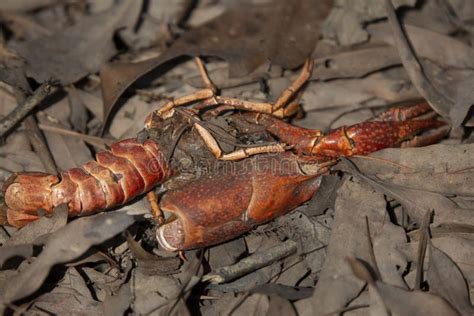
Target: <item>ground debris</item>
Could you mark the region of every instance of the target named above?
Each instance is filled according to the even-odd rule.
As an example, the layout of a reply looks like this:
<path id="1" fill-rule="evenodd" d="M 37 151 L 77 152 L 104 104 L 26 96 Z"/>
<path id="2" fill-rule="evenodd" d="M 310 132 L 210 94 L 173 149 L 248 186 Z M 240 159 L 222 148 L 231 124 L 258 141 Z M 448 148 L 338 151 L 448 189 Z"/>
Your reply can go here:
<path id="1" fill-rule="evenodd" d="M 435 0 L 329 0 L 171 1 L 79 1 L 0 1 L 0 187 L 20 171 L 62 171 L 80 166 L 115 140 L 139 136 L 142 143 L 150 136 L 142 131 L 147 115 L 169 101 L 206 88 L 192 58 L 200 55 L 220 96 L 272 103 L 297 76 L 307 57 L 315 63 L 312 75 L 297 99 L 302 108 L 291 122 L 296 125 L 324 131 L 365 121 L 390 106 L 410 104 L 424 98 L 452 127 L 440 144 L 417 148 L 390 148 L 367 156 L 342 159 L 323 180 L 315 197 L 292 212 L 260 226 L 241 237 L 212 247 L 171 254 L 157 244 L 157 226 L 150 214 L 148 201 L 140 197 L 107 213 L 67 219 L 66 204 L 49 213 L 39 210 L 40 219 L 18 230 L 0 225 L 0 313 L 5 314 L 55 314 L 252 315 L 256 314 L 313 315 L 331 314 L 358 315 L 474 315 L 474 137 L 472 132 L 474 96 L 474 2 L 470 0 L 443 1 Z M 166 143 L 181 160 L 183 176 L 154 191 L 159 196 L 215 168 L 224 168 L 230 164 L 207 164 L 212 154 L 203 148 L 203 140 L 181 135 L 193 135 L 191 111 L 180 110 L 187 123 L 160 132 L 170 136 Z M 220 144 L 225 153 L 236 149 L 239 142 L 249 146 L 275 141 L 271 135 L 253 128 L 245 119 L 233 120 L 227 112 L 219 117 L 202 119 L 212 132 L 229 136 Z M 6 222 L 3 199 L 5 192 L 0 192 L 0 222 Z M 50 155 L 56 168 L 45 164 L 44 154 Z M 185 148 L 192 148 L 196 155 L 186 158 Z"/>

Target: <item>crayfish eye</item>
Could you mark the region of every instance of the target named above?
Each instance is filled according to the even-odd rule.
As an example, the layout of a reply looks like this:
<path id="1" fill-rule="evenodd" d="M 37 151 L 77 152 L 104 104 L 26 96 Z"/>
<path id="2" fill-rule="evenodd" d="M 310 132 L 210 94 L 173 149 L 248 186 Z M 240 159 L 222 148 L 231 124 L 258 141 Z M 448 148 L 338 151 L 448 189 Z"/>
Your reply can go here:
<path id="1" fill-rule="evenodd" d="M 184 232 L 182 223 L 179 218 L 164 224 L 156 230 L 156 237 L 159 244 L 164 248 L 169 251 L 174 251 L 178 250 L 182 248 L 184 244 Z"/>

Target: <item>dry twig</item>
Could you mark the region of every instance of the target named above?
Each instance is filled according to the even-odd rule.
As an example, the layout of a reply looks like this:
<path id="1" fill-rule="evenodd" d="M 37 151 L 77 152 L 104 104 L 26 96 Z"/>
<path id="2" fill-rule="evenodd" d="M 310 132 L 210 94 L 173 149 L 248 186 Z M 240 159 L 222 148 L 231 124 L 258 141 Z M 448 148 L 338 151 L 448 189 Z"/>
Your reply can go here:
<path id="1" fill-rule="evenodd" d="M 293 240 L 289 240 L 262 252 L 257 252 L 233 265 L 222 267 L 207 275 L 203 276 L 203 281 L 209 281 L 213 283 L 224 283 L 236 279 L 275 262 L 293 254 L 297 251 L 297 245 Z"/>
<path id="2" fill-rule="evenodd" d="M 41 103 L 50 93 L 52 89 L 52 85 L 49 81 L 43 84 L 35 91 L 33 95 L 28 98 L 22 103 L 15 108 L 11 113 L 4 118 L 0 120 L 0 137 L 2 137 L 9 131 L 27 115 L 30 111 Z"/>

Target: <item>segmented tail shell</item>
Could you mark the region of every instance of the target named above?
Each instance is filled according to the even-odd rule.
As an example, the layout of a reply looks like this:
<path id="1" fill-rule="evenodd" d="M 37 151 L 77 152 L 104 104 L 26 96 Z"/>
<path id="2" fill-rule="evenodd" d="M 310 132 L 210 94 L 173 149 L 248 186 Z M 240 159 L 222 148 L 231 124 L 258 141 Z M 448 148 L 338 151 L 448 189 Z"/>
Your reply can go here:
<path id="1" fill-rule="evenodd" d="M 87 162 L 80 168 L 73 168 L 57 176 L 35 172 L 27 172 L 14 175 L 6 183 L 3 187 L 6 209 L 0 218 L 9 225 L 20 227 L 38 218 L 38 210 L 43 210 L 50 214 L 54 207 L 64 203 L 68 205 L 70 216 L 88 215 L 123 204 L 137 196 L 152 189 L 154 186 L 168 178 L 171 174 L 164 155 L 155 141 L 147 140 L 143 143 L 138 142 L 137 139 L 126 139 L 113 144 L 109 151 L 99 152 L 96 156 L 96 161 Z"/>

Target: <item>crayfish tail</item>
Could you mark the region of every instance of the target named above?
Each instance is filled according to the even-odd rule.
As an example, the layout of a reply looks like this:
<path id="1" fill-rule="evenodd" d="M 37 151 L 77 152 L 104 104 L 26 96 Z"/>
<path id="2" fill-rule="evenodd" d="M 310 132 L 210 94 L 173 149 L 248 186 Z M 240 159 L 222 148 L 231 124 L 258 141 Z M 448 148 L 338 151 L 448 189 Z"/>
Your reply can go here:
<path id="1" fill-rule="evenodd" d="M 6 206 L 2 204 L 0 204 L 0 225 L 8 225 L 8 210 Z"/>
<path id="2" fill-rule="evenodd" d="M 30 223 L 39 219 L 39 216 L 22 212 L 23 211 L 16 211 L 14 210 L 6 209 L 0 211 L 0 225 L 8 225 L 13 227 L 20 228 Z"/>
<path id="3" fill-rule="evenodd" d="M 84 215 L 90 215 L 98 212 L 124 203 L 147 191 L 171 175 L 170 171 L 163 154 L 156 142 L 149 140 L 141 143 L 134 139 L 126 139 L 113 144 L 110 151 L 99 152 L 96 156 L 96 161 L 91 161 L 79 168 L 73 168 L 65 172 L 61 173 L 60 177 L 38 172 L 27 172 L 16 174 L 9 179 L 3 187 L 6 209 L 0 216 L 0 220 L 12 226 L 20 227 L 38 218 L 38 210 L 43 210 L 48 214 L 52 214 L 53 208 L 61 204 L 67 204 L 70 217 Z"/>

